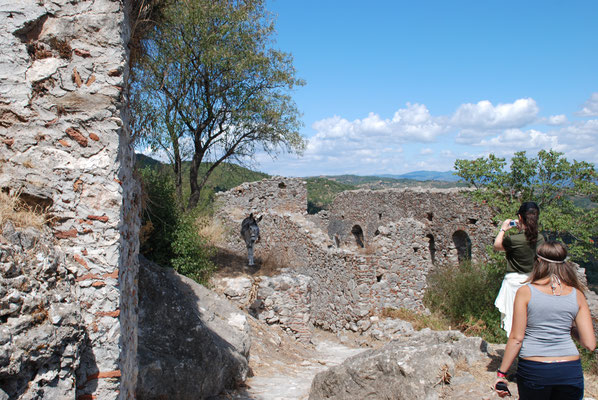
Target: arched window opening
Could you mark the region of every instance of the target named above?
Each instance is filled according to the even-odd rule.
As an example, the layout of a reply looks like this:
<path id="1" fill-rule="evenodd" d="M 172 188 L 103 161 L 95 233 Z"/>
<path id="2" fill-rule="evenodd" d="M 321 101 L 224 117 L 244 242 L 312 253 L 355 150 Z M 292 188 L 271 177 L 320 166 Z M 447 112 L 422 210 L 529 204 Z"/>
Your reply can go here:
<path id="1" fill-rule="evenodd" d="M 286 188 L 286 184 L 284 182 L 280 182 L 278 185 L 278 186 L 280 189 L 284 189 Z"/>
<path id="2" fill-rule="evenodd" d="M 427 214 L 426 212 L 426 218 L 430 221 L 434 220 L 433 219 L 433 214 L 432 212 L 428 212 Z"/>
<path id="3" fill-rule="evenodd" d="M 471 241 L 469 237 L 465 231 L 459 230 L 454 233 L 452 237 L 457 252 L 459 264 L 465 261 L 471 260 L 471 256 L 472 246 Z"/>
<path id="4" fill-rule="evenodd" d="M 435 241 L 434 236 L 431 234 L 426 235 L 426 236 L 428 239 L 428 244 L 431 260 L 431 261 L 434 265 L 435 261 L 435 252 L 436 254 Z"/>
<path id="5" fill-rule="evenodd" d="M 359 247 L 364 248 L 364 236 L 362 228 L 358 225 L 354 225 L 352 229 L 351 228 L 351 233 L 354 235 L 356 243 Z"/>

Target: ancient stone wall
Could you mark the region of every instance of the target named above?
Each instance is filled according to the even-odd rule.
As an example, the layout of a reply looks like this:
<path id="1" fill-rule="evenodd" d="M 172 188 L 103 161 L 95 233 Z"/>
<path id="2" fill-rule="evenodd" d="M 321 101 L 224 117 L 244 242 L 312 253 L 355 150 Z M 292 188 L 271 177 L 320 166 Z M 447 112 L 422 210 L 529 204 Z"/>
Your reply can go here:
<path id="1" fill-rule="evenodd" d="M 492 216 L 489 208 L 473 202 L 460 189 L 390 189 L 377 191 L 365 190 L 348 191 L 338 194 L 330 208 L 328 234 L 341 244 L 357 244 L 356 230 L 363 232 L 363 246 L 367 247 L 379 233 L 379 227 L 394 223 L 405 217 L 421 222 L 424 236 L 429 239 L 429 251 L 434 258 L 434 263 L 440 264 L 470 257 L 476 262 L 486 259 L 486 246 L 492 243 L 496 228 L 492 223 Z M 403 229 L 410 230 L 406 225 Z"/>
<path id="2" fill-rule="evenodd" d="M 80 350 L 76 381 L 71 383 L 80 399 L 133 398 L 136 379 L 137 301 L 137 262 L 139 214 L 138 186 L 132 176 L 134 155 L 129 136 L 126 92 L 129 28 L 125 10 L 126 2 L 115 0 L 24 0 L 20 1 L 0 0 L 0 158 L 1 162 L 0 189 L 19 194 L 22 199 L 37 207 L 47 208 L 53 217 L 52 228 L 56 244 L 65 255 L 65 268 L 75 274 L 75 295 L 81 306 L 87 344 Z"/>
<path id="3" fill-rule="evenodd" d="M 288 278 L 285 285 L 270 284 L 272 290 L 264 290 L 264 284 L 260 282 L 257 297 L 259 309 L 255 310 L 267 321 L 280 323 L 302 339 L 313 325 L 334 331 L 345 329 L 364 331 L 370 327 L 370 316 L 381 312 L 385 308 L 406 308 L 414 310 L 424 310 L 423 300 L 428 272 L 436 265 L 455 263 L 470 256 L 475 260 L 484 259 L 486 245 L 491 244 L 494 229 L 488 209 L 471 204 L 464 195 L 456 191 L 355 191 L 342 193 L 338 196 L 326 218 L 315 218 L 305 213 L 306 183 L 298 179 L 276 178 L 276 181 L 263 181 L 244 185 L 219 196 L 219 206 L 216 216 L 225 226 L 228 234 L 224 247 L 246 258 L 244 245 L 238 233 L 241 221 L 250 212 L 258 212 L 264 215 L 260 223 L 261 241 L 254 247 L 258 265 L 283 268 L 283 274 L 310 277 L 295 285 Z M 300 304 L 298 317 L 290 321 L 288 317 L 294 310 L 275 301 L 280 296 L 292 297 L 295 304 Z M 464 232 L 471 244 L 459 253 L 460 240 L 453 240 L 454 232 Z M 295 193 L 290 199 L 284 192 L 292 187 Z M 293 205 L 294 199 L 300 199 L 302 203 Z M 327 222 L 326 231 L 321 228 Z M 277 191 L 284 193 L 278 198 Z"/>

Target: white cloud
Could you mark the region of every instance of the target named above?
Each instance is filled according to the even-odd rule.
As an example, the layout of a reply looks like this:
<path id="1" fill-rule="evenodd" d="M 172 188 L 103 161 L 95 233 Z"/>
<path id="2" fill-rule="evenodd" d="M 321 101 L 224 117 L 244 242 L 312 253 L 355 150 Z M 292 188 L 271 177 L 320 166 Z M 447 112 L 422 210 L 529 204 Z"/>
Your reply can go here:
<path id="1" fill-rule="evenodd" d="M 550 135 L 533 129 L 525 131 L 518 129 L 509 129 L 496 136 L 489 139 L 482 140 L 478 145 L 490 148 L 492 150 L 499 150 L 511 153 L 522 150 L 531 151 L 537 151 L 541 149 L 553 149 L 557 150 L 562 147 L 559 143 L 557 135 Z"/>
<path id="2" fill-rule="evenodd" d="M 344 141 L 350 141 L 362 143 L 374 139 L 381 139 L 395 143 L 403 143 L 408 141 L 427 142 L 432 141 L 439 135 L 445 131 L 445 127 L 439 118 L 432 117 L 425 105 L 407 103 L 406 107 L 395 112 L 392 119 L 383 119 L 377 114 L 370 112 L 366 118 L 352 121 L 336 116 L 315 122 L 312 126 L 317 132 L 313 139 L 313 149 L 320 148 L 323 142 L 340 139 Z"/>
<path id="3" fill-rule="evenodd" d="M 569 122 L 568 121 L 567 117 L 563 114 L 559 114 L 561 115 L 554 115 L 549 117 L 544 121 L 549 125 L 557 126 L 559 125 L 563 125 Z"/>
<path id="4" fill-rule="evenodd" d="M 539 109 L 534 99 L 530 98 L 519 99 L 512 103 L 493 105 L 490 101 L 484 100 L 475 104 L 469 103 L 464 104 L 459 107 L 450 120 L 451 125 L 460 130 L 456 140 L 457 143 L 472 144 L 478 143 L 481 138 L 486 137 L 490 133 L 506 129 L 522 128 L 527 125 L 536 121 L 538 117 Z"/>
<path id="5" fill-rule="evenodd" d="M 425 148 L 421 149 L 419 154 L 422 155 L 427 155 L 432 154 L 435 152 L 430 148 Z"/>
<path id="6" fill-rule="evenodd" d="M 594 92 L 591 96 L 585 103 L 582 109 L 577 114 L 577 115 L 582 116 L 598 116 L 598 92 Z"/>

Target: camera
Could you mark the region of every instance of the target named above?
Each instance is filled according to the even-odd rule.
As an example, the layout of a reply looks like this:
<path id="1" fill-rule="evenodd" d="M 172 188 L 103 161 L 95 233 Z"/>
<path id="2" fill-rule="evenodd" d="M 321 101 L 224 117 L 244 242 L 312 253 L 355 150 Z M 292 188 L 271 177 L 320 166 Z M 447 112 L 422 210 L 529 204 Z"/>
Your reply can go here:
<path id="1" fill-rule="evenodd" d="M 517 226 L 518 222 L 517 220 L 511 220 L 509 224 L 509 226 Z"/>
<path id="2" fill-rule="evenodd" d="M 510 397 L 511 394 L 506 383 L 502 381 L 500 381 L 496 383 L 495 389 L 498 391 L 506 391 Z"/>

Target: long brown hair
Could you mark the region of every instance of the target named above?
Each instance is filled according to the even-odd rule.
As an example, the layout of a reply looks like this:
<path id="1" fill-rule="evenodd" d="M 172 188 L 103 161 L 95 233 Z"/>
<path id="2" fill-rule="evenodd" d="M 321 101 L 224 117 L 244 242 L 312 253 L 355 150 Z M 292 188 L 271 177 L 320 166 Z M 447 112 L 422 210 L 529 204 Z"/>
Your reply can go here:
<path id="1" fill-rule="evenodd" d="M 586 289 L 579 279 L 577 275 L 575 266 L 566 260 L 567 254 L 567 250 L 564 244 L 554 241 L 544 243 L 538 247 L 537 252 L 538 257 L 535 263 L 529 279 L 527 281 L 533 283 L 537 281 L 554 275 L 567 285 L 575 288 L 583 293 Z"/>
<path id="2" fill-rule="evenodd" d="M 523 202 L 518 210 L 518 214 L 522 219 L 522 220 L 525 225 L 525 235 L 526 239 L 530 245 L 535 246 L 538 239 L 538 219 L 540 210 L 538 205 L 534 202 Z"/>

